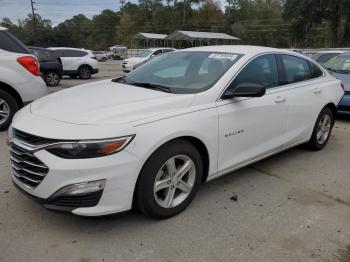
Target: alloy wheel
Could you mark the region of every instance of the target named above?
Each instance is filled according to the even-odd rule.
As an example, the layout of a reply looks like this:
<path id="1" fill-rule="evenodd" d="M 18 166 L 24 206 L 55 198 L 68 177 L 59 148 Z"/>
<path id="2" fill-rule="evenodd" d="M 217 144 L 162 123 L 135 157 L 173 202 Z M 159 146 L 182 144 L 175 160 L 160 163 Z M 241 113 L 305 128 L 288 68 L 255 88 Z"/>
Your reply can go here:
<path id="1" fill-rule="evenodd" d="M 331 128 L 331 118 L 328 114 L 324 114 L 321 118 L 318 125 L 317 134 L 317 141 L 320 145 L 324 144 L 327 140 L 329 136 Z"/>
<path id="2" fill-rule="evenodd" d="M 47 74 L 46 77 L 46 81 L 49 86 L 54 86 L 58 85 L 60 78 L 58 74 L 53 72 L 51 72 Z"/>
<path id="3" fill-rule="evenodd" d="M 158 172 L 155 179 L 154 187 L 153 191 L 155 200 L 161 207 L 166 208 L 172 208 L 181 204 L 185 200 L 191 192 L 195 182 L 196 176 L 196 170 L 195 165 L 191 158 L 185 155 L 176 155 L 167 160 L 162 166 Z"/>
<path id="4" fill-rule="evenodd" d="M 0 125 L 6 122 L 10 116 L 10 108 L 7 102 L 4 100 L 0 98 Z"/>
<path id="5" fill-rule="evenodd" d="M 80 75 L 83 79 L 87 79 L 90 78 L 91 74 L 91 72 L 89 68 L 85 66 L 81 68 L 80 71 Z"/>

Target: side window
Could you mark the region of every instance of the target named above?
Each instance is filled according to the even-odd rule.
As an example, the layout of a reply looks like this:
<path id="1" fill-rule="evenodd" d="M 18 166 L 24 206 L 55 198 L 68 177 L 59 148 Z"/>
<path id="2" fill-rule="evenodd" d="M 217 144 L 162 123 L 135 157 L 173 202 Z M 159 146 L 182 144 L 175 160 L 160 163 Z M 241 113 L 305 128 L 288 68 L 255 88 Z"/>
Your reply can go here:
<path id="1" fill-rule="evenodd" d="M 82 57 L 87 55 L 87 53 L 83 51 L 75 50 L 65 49 L 64 52 L 64 57 Z"/>
<path id="2" fill-rule="evenodd" d="M 317 78 L 323 75 L 323 72 L 322 71 L 318 66 L 311 62 L 309 62 L 309 65 L 311 73 L 311 78 Z"/>
<path id="3" fill-rule="evenodd" d="M 317 60 L 318 63 L 322 64 L 322 65 L 335 57 L 339 55 L 339 53 L 333 53 L 329 54 L 325 54 L 320 56 Z"/>
<path id="4" fill-rule="evenodd" d="M 243 69 L 234 80 L 232 84 L 235 87 L 242 84 L 258 84 L 263 86 L 266 88 L 271 88 L 279 86 L 279 80 L 278 75 L 277 64 L 275 55 L 264 55 L 257 58 L 252 61 L 246 66 Z"/>
<path id="5" fill-rule="evenodd" d="M 154 52 L 153 55 L 154 56 L 158 55 L 162 53 L 162 50 L 158 50 Z"/>
<path id="6" fill-rule="evenodd" d="M 308 61 L 304 59 L 295 56 L 287 55 L 282 55 L 281 57 L 285 70 L 286 74 L 286 78 L 287 84 L 295 83 L 307 80 L 311 78 L 311 74 Z"/>

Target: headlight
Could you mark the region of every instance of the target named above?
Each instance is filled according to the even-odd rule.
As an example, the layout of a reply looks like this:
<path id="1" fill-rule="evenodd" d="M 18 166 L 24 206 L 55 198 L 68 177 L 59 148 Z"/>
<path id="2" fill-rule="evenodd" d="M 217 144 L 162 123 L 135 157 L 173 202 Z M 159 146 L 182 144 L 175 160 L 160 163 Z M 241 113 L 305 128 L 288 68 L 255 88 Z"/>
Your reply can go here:
<path id="1" fill-rule="evenodd" d="M 126 147 L 130 143 L 134 137 L 134 135 L 129 136 L 112 139 L 98 140 L 94 140 L 71 142 L 64 142 L 48 147 L 46 150 L 56 156 L 67 159 L 81 159 L 102 157 L 116 153 L 120 151 Z"/>

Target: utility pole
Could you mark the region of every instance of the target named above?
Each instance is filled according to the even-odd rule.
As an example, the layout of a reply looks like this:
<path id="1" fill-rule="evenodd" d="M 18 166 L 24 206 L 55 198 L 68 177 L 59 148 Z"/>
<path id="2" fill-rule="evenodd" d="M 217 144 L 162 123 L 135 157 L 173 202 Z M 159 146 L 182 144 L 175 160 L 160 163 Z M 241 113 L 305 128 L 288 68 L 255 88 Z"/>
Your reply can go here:
<path id="1" fill-rule="evenodd" d="M 35 36 L 36 36 L 37 33 L 36 22 L 35 12 L 33 12 L 37 9 L 34 8 L 34 3 L 36 3 L 32 0 L 30 0 L 31 4 L 32 14 L 33 24 Z"/>
<path id="2" fill-rule="evenodd" d="M 182 28 L 183 30 L 186 22 L 186 0 L 183 0 L 183 28 Z"/>

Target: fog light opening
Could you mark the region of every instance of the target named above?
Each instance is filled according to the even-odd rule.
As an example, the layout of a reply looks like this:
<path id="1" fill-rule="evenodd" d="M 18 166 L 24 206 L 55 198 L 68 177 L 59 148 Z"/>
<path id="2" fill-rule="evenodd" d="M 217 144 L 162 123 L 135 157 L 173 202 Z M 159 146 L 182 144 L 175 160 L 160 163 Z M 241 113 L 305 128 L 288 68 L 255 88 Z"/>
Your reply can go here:
<path id="1" fill-rule="evenodd" d="M 79 195 L 88 194 L 100 191 L 104 189 L 106 181 L 105 179 L 101 180 L 93 181 L 79 183 L 66 186 L 58 190 L 51 198 L 55 198 L 61 196 L 72 196 Z"/>

